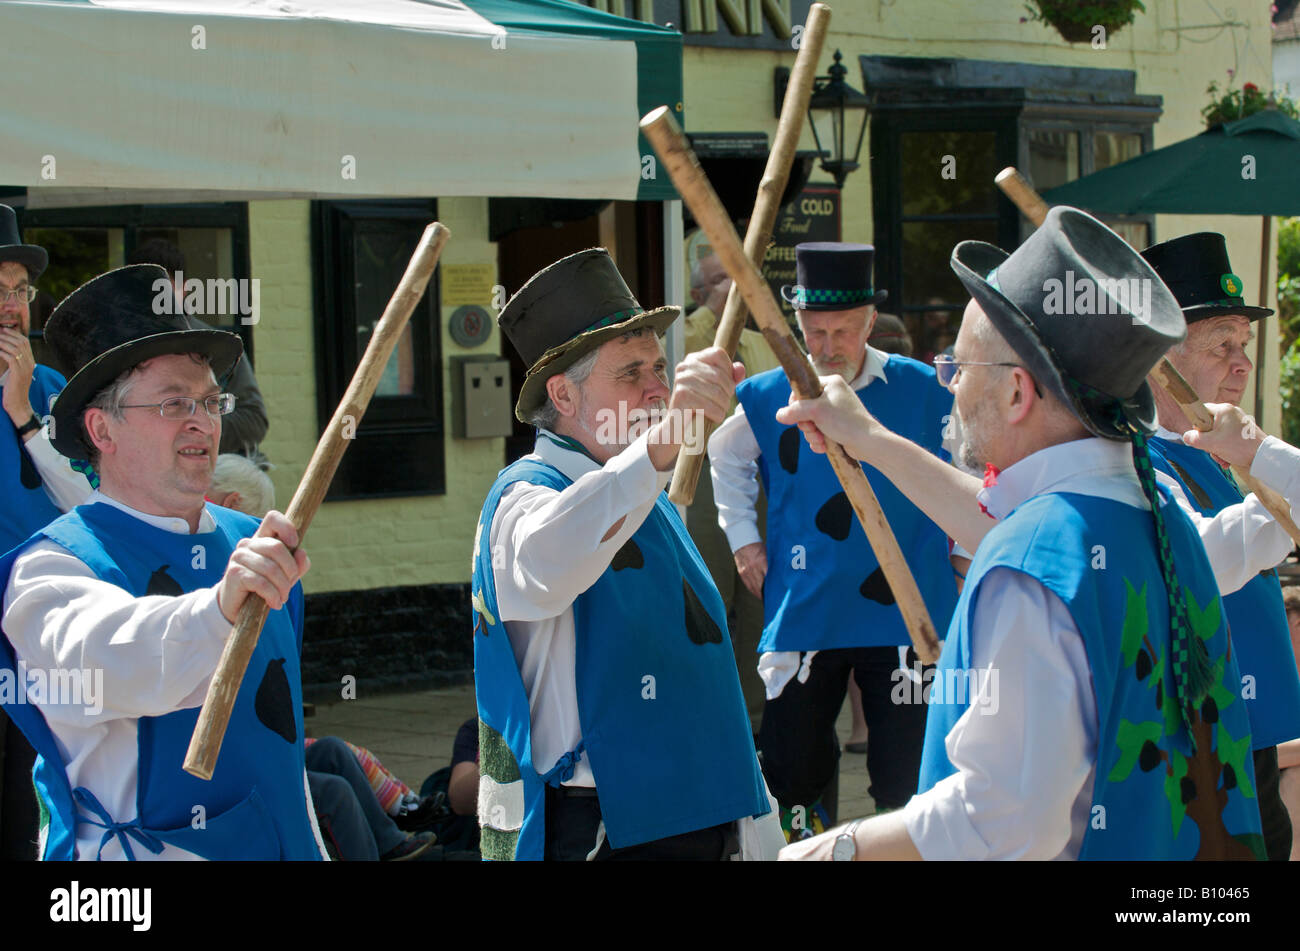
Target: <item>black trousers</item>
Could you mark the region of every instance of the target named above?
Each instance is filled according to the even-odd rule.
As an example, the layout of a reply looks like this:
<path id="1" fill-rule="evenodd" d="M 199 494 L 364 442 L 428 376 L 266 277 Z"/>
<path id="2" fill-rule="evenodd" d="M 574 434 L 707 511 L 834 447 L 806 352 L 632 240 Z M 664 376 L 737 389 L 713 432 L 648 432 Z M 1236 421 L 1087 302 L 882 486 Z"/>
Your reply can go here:
<path id="1" fill-rule="evenodd" d="M 869 792 L 880 810 L 901 808 L 916 791 L 927 708 L 924 702 L 913 702 L 919 689 L 902 680 L 897 646 L 822 650 L 813 658 L 806 684 L 793 677 L 776 699 L 767 701 L 758 738 L 764 773 L 770 790 L 785 811 L 797 805 L 812 806 L 832 779 L 840 751 L 834 725 L 845 698 L 850 671 L 861 689 L 863 712 L 868 728 L 867 766 L 870 776 Z M 918 669 L 922 678 L 931 667 L 918 667 L 914 653 L 909 647 L 907 657 L 910 672 Z"/>
<path id="2" fill-rule="evenodd" d="M 1289 814 L 1280 794 L 1280 773 L 1278 765 L 1276 745 L 1254 751 L 1253 755 L 1256 778 L 1256 793 L 1261 815 L 1262 829 L 1267 855 L 1270 861 L 1289 861 L 1292 845 L 1292 826 Z"/>
<path id="3" fill-rule="evenodd" d="M 32 772 L 36 754 L 21 730 L 0 710 L 0 781 L 3 785 L 0 791 L 0 859 L 8 861 L 37 859 L 39 809 L 33 784 Z"/>
<path id="4" fill-rule="evenodd" d="M 585 861 L 596 845 L 602 818 L 599 799 L 594 790 L 577 792 L 548 786 L 545 792 L 545 859 L 549 861 Z M 593 859 L 597 861 L 719 861 L 727 859 L 737 851 L 739 842 L 734 821 L 722 825 L 673 836 L 621 849 L 613 849 L 607 839 L 603 839 Z"/>

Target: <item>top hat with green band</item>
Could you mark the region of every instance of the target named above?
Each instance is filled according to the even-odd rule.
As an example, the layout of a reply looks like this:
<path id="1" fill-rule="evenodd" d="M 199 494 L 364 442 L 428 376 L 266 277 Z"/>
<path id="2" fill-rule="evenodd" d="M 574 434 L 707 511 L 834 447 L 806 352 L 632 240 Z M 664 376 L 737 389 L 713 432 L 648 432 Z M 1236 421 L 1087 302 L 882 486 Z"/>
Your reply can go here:
<path id="1" fill-rule="evenodd" d="M 796 245 L 797 284 L 781 288 L 782 297 L 798 311 L 830 311 L 850 309 L 877 304 L 887 297 L 887 291 L 873 289 L 872 282 L 874 249 L 871 245 L 836 242 L 807 242 Z"/>
<path id="2" fill-rule="evenodd" d="M 1185 338 L 1186 325 L 1177 301 L 1142 257 L 1105 225 L 1078 209 L 1061 206 L 1052 208 L 1042 226 L 1011 254 L 981 241 L 963 241 L 952 250 L 951 267 L 1000 334 L 1024 362 L 1026 369 L 1095 435 L 1113 439 L 1128 439 L 1128 433 L 1116 426 L 1110 402 L 1118 401 L 1130 422 L 1147 432 L 1154 431 L 1156 415 L 1147 375 L 1171 347 Z M 1074 380 L 1088 387 L 1086 394 L 1066 381 Z M 1067 295 L 1049 289 L 1070 287 Z M 1092 294 L 1076 294 L 1087 286 Z"/>
<path id="3" fill-rule="evenodd" d="M 1174 295 L 1182 309 L 1187 323 L 1224 315 L 1239 315 L 1251 321 L 1272 315 L 1274 310 L 1264 307 L 1246 305 L 1244 297 L 1244 281 L 1232 271 L 1227 251 L 1225 236 L 1219 233 L 1202 232 L 1182 236 L 1152 246 L 1141 252 Z"/>
<path id="4" fill-rule="evenodd" d="M 546 379 L 562 372 L 602 344 L 634 330 L 647 328 L 661 336 L 680 314 L 679 307 L 665 306 L 646 311 L 633 295 L 605 248 L 593 248 L 565 257 L 534 275 L 506 304 L 498 318 L 499 325 L 529 367 L 516 406 L 516 416 L 523 422 L 546 402 Z"/>

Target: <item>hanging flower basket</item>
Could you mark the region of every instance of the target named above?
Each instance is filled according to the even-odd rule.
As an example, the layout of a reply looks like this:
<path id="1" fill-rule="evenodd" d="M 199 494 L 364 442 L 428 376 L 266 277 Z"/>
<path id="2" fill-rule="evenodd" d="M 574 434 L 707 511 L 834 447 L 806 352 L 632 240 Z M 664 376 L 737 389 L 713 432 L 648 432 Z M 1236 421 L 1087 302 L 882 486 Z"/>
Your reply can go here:
<path id="1" fill-rule="evenodd" d="M 1099 25 L 1103 27 L 1107 39 L 1132 22 L 1138 12 L 1146 12 L 1141 0 L 1051 0 L 1029 0 L 1025 7 L 1030 14 L 1021 21 L 1040 21 L 1053 26 L 1065 40 L 1070 43 L 1091 42 L 1094 37 L 1094 28 Z"/>

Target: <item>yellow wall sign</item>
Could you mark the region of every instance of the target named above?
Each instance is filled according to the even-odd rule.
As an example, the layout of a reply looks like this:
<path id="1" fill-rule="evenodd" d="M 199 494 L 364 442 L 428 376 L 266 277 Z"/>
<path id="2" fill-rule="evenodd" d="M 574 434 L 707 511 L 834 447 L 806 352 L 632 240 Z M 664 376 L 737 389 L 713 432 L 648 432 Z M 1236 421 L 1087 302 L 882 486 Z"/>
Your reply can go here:
<path id="1" fill-rule="evenodd" d="M 496 273 L 495 265 L 490 263 L 482 264 L 444 265 L 441 274 L 441 305 L 445 307 L 456 307 L 471 305 L 485 308 L 491 306 Z"/>

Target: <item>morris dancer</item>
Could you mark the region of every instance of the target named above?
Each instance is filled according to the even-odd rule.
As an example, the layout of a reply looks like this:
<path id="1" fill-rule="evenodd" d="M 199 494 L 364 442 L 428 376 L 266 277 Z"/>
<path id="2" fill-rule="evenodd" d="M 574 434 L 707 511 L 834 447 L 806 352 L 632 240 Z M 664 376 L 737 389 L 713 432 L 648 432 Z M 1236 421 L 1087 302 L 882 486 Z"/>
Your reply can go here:
<path id="1" fill-rule="evenodd" d="M 1103 224 L 1075 209 L 1061 207 L 1012 255 L 982 242 L 962 242 L 953 251 L 952 266 L 971 295 L 951 363 L 941 367 L 941 379 L 952 386 L 962 426 L 962 462 L 989 467 L 980 504 L 999 521 L 994 526 L 978 508 L 953 505 L 949 531 L 976 553 L 933 680 L 919 793 L 899 812 L 858 822 L 783 849 L 782 858 L 844 859 L 893 858 L 1263 858 L 1248 716 L 1236 693 L 1239 676 L 1214 578 L 1193 524 L 1155 479 L 1144 445 L 1156 419 L 1146 373 L 1187 331 L 1177 303 L 1143 260 Z M 777 414 L 782 423 L 799 423 L 816 446 L 824 434 L 878 467 L 916 498 L 966 497 L 970 477 L 921 458 L 925 453 L 877 425 L 846 386 L 832 379 L 821 400 L 797 402 Z M 1091 283 L 1147 279 L 1154 287 L 1149 314 L 1048 313 L 1044 283 L 1071 273 Z M 931 481 L 922 487 L 899 481 L 920 473 Z M 883 462 L 889 452 L 908 456 L 898 465 Z"/>
<path id="2" fill-rule="evenodd" d="M 498 320 L 529 367 L 516 407 L 516 416 L 539 427 L 535 451 L 502 471 L 487 495 L 476 536 L 473 585 L 476 690 L 480 717 L 482 854 L 486 859 L 725 859 L 756 831 L 747 820 L 770 812 L 741 692 L 721 598 L 675 509 L 663 494 L 683 438 L 682 414 L 700 412 L 717 422 L 726 414 L 740 370 L 718 347 L 687 356 L 670 391 L 658 336 L 679 316 L 677 307 L 641 309 L 604 249 L 592 249 L 563 259 L 538 273 L 507 303 Z M 664 407 L 670 412 L 635 439 L 618 424 L 637 414 Z"/>

